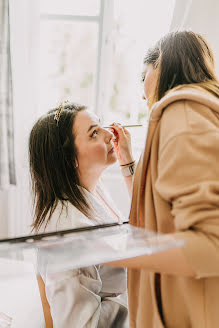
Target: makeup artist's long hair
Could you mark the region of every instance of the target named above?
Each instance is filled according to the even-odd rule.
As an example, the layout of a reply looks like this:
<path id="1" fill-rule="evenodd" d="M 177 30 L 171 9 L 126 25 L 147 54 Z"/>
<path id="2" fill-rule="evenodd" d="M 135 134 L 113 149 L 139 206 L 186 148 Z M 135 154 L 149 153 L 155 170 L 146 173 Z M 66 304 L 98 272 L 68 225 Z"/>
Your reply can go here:
<path id="1" fill-rule="evenodd" d="M 29 161 L 32 184 L 32 188 L 34 200 L 34 217 L 33 230 L 38 231 L 43 223 L 47 225 L 59 201 L 63 204 L 67 200 L 89 218 L 92 211 L 86 198 L 81 188 L 79 187 L 80 183 L 77 169 L 75 164 L 77 163 L 77 150 L 74 142 L 73 127 L 76 115 L 82 110 L 86 109 L 86 107 L 78 104 L 70 103 L 64 105 L 58 123 L 54 118 L 59 108 L 53 109 L 39 119 L 32 128 L 29 139 Z"/>
<path id="2" fill-rule="evenodd" d="M 214 70 L 214 59 L 212 51 L 206 40 L 202 36 L 191 31 L 180 31 L 169 33 L 159 40 L 153 48 L 149 49 L 144 59 L 144 64 L 152 64 L 154 68 L 158 70 L 156 87 L 150 103 L 152 105 L 159 100 L 169 91 L 176 87 L 189 84 L 192 87 L 200 87 L 211 93 L 217 97 L 219 97 L 219 83 Z"/>

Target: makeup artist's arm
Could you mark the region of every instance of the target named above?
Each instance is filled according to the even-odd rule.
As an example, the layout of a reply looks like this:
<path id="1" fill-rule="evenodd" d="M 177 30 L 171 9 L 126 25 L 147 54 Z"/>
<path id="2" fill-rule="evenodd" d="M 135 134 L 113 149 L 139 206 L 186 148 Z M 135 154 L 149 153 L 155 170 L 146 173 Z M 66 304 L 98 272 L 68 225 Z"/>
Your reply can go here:
<path id="1" fill-rule="evenodd" d="M 127 176 L 129 177 L 124 177 L 125 182 L 127 187 L 130 198 L 132 197 L 132 193 L 133 181 L 133 176 Z"/>
<path id="2" fill-rule="evenodd" d="M 141 269 L 153 272 L 161 273 L 166 274 L 184 276 L 191 277 L 195 277 L 195 272 L 187 260 L 181 248 L 174 249 L 168 250 L 162 252 L 156 253 L 149 255 L 140 256 L 133 258 L 112 262 L 104 264 L 108 266 L 120 267 L 124 267 L 132 269 Z"/>
<path id="3" fill-rule="evenodd" d="M 121 126 L 121 125 L 117 123 L 113 123 L 112 126 L 112 132 L 114 133 L 114 137 L 115 137 L 113 141 L 114 143 L 114 147 L 116 151 L 117 157 L 120 164 L 120 165 L 124 165 L 130 163 L 134 161 L 132 154 L 131 143 L 131 137 L 129 131 Z M 125 182 L 130 196 L 131 198 L 132 194 L 133 176 L 127 176 L 129 177 L 124 177 Z"/>

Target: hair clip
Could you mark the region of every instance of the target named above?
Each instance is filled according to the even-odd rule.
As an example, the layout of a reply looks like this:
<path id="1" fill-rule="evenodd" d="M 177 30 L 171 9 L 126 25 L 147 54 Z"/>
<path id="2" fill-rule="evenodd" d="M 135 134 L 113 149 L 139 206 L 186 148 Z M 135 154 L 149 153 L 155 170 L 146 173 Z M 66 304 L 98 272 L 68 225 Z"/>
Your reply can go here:
<path id="1" fill-rule="evenodd" d="M 63 110 L 63 103 L 61 103 L 58 108 L 58 109 L 55 114 L 54 119 L 57 123 L 57 126 L 61 115 L 61 113 Z"/>
<path id="2" fill-rule="evenodd" d="M 61 103 L 58 108 L 58 109 L 55 114 L 54 119 L 55 121 L 56 119 L 57 124 L 57 126 L 62 112 L 64 109 L 64 105 L 62 104 L 66 104 L 70 102 L 67 100 L 66 100 L 62 102 Z"/>

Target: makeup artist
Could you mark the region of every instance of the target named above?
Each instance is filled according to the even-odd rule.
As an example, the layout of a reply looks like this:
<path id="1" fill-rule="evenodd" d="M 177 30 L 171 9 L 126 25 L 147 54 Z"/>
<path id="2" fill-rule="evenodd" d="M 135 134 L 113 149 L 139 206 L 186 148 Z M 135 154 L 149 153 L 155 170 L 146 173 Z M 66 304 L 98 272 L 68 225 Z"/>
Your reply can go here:
<path id="1" fill-rule="evenodd" d="M 111 263 L 115 266 L 128 267 L 128 287 L 130 327 L 145 328 L 197 328 L 218 327 L 219 318 L 219 164 L 219 83 L 215 74 L 213 54 L 207 42 L 201 35 L 188 31 L 169 33 L 160 40 L 147 53 L 144 60 L 145 69 L 143 73 L 144 93 L 151 111 L 145 148 L 136 169 L 133 186 L 130 224 L 160 233 L 169 234 L 175 238 L 183 239 L 186 243 L 184 248 L 165 251 L 148 256 L 143 256 Z M 120 125 L 114 123 L 113 128 L 116 133 L 116 150 L 129 151 L 127 144 L 128 136 Z M 133 177 L 131 173 L 126 178 L 130 190 Z M 132 167 L 133 158 L 129 158 L 126 168 Z"/>

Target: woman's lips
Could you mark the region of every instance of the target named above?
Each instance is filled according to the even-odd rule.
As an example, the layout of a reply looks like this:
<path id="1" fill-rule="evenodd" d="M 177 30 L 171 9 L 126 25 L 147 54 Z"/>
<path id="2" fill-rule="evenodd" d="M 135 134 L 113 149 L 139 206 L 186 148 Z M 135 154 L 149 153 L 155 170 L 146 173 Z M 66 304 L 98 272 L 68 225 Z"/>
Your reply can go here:
<path id="1" fill-rule="evenodd" d="M 110 154 L 114 152 L 114 147 L 112 147 L 108 153 Z"/>

